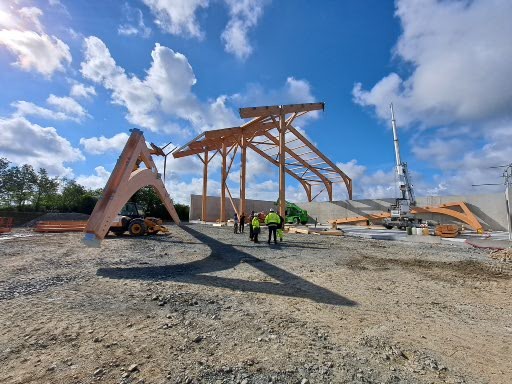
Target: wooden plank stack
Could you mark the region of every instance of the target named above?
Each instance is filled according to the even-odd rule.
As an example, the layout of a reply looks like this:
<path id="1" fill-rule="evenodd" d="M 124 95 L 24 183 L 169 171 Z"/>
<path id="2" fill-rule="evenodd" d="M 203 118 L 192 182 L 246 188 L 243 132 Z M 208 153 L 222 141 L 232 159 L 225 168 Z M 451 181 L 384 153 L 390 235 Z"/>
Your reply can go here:
<path id="1" fill-rule="evenodd" d="M 87 221 L 38 221 L 34 230 L 34 231 L 38 232 L 51 233 L 74 232 L 84 232 L 85 228 L 87 224 Z"/>
<path id="2" fill-rule="evenodd" d="M 344 234 L 343 231 L 339 230 L 328 230 L 320 229 L 306 228 L 308 227 L 301 228 L 286 226 L 285 231 L 291 234 L 305 234 L 324 235 L 337 236 L 341 236 Z"/>
<path id="3" fill-rule="evenodd" d="M 458 225 L 452 224 L 446 224 L 444 225 L 440 225 L 436 226 L 435 231 L 435 235 L 438 236 L 445 238 L 452 238 L 457 237 L 459 233 L 459 229 Z"/>

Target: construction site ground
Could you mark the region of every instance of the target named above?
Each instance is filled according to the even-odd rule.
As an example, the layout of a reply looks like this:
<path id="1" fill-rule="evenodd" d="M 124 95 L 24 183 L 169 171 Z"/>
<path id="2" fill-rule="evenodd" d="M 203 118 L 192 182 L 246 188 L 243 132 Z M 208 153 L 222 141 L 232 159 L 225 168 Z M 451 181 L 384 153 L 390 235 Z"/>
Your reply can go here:
<path id="1" fill-rule="evenodd" d="M 282 244 L 267 246 L 265 230 L 258 245 L 248 241 L 248 234 L 236 235 L 231 228 L 202 225 L 171 226 L 171 234 L 139 238 L 107 237 L 99 250 L 81 245 L 81 233 L 36 234 L 28 229 L 15 229 L 14 234 L 0 238 L 0 382 L 5 383 L 430 383 L 512 383 L 512 262 L 489 257 L 489 251 L 450 244 L 423 244 L 348 237 L 288 234 Z"/>

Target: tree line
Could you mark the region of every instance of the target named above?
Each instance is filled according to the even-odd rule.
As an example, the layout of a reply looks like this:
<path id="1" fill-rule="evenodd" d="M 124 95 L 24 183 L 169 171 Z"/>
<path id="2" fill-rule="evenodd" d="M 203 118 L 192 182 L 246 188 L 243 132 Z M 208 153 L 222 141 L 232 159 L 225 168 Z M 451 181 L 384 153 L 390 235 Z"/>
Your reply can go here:
<path id="1" fill-rule="evenodd" d="M 36 171 L 31 165 L 25 164 L 19 166 L 13 165 L 7 158 L 0 158 L 0 211 L 14 210 L 24 212 L 73 212 L 91 214 L 97 201 L 102 195 L 103 189 L 89 189 L 79 184 L 75 180 L 63 177 L 50 177 L 46 169 L 41 168 Z M 134 194 L 131 199 L 141 206 L 148 216 L 159 217 L 163 219 L 169 219 L 170 217 L 155 191 L 150 187 L 145 187 Z M 189 206 L 181 204 L 174 204 L 181 220 L 188 220 Z"/>

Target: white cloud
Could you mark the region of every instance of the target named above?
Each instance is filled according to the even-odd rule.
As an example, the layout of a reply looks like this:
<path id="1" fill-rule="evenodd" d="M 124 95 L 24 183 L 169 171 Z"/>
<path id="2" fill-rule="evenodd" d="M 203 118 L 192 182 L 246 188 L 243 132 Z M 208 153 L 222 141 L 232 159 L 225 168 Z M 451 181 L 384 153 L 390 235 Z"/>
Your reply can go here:
<path id="1" fill-rule="evenodd" d="M 11 104 L 16 110 L 13 115 L 19 117 L 24 116 L 37 116 L 49 120 L 56 120 L 60 121 L 69 120 L 77 122 L 81 122 L 84 118 L 89 116 L 84 108 L 72 98 L 68 97 L 58 97 L 52 94 L 47 99 L 47 103 L 55 109 L 50 109 L 39 106 L 31 102 L 23 101 L 17 101 Z"/>
<path id="2" fill-rule="evenodd" d="M 192 91 L 192 86 L 197 82 L 194 73 L 186 57 L 182 54 L 157 44 L 151 54 L 153 61 L 145 79 L 127 75 L 124 69 L 117 65 L 104 43 L 96 37 L 90 37 L 85 40 L 85 60 L 81 65 L 81 72 L 84 77 L 94 82 L 101 84 L 107 89 L 112 91 L 112 99 L 114 103 L 126 107 L 128 111 L 126 118 L 129 122 L 156 132 L 174 133 L 182 136 L 191 134 L 170 119 L 178 119 L 184 121 L 197 132 L 209 129 L 237 125 L 239 120 L 225 104 L 226 98 L 222 96 L 208 103 L 201 102 Z"/>
<path id="3" fill-rule="evenodd" d="M 363 165 L 358 164 L 356 159 L 353 159 L 348 162 L 344 163 L 340 162 L 336 163 L 336 166 L 340 169 L 346 174 L 353 180 L 357 180 L 362 177 L 365 173 L 367 169 L 367 167 Z"/>
<path id="4" fill-rule="evenodd" d="M 5 30 L 0 30 L 0 45 L 4 45 L 9 50 L 17 56 L 16 66 L 26 71 L 34 70 L 44 75 L 49 77 L 56 71 L 64 71 L 66 64 L 70 64 L 72 60 L 71 54 L 68 46 L 62 41 L 54 36 L 50 36 L 45 34 L 39 34 L 33 31 Z"/>
<path id="5" fill-rule="evenodd" d="M 62 121 L 67 120 L 72 120 L 71 117 L 62 112 L 51 110 L 37 105 L 31 102 L 23 101 L 17 101 L 11 104 L 16 110 L 13 115 L 17 117 L 30 116 L 37 116 L 49 120 L 58 120 Z"/>
<path id="6" fill-rule="evenodd" d="M 110 138 L 107 138 L 103 136 L 97 137 L 85 138 L 81 138 L 80 143 L 84 148 L 85 151 L 92 154 L 102 154 L 111 151 L 120 153 L 124 147 L 129 137 L 127 133 L 122 132 L 117 134 Z"/>
<path id="7" fill-rule="evenodd" d="M 224 0 L 229 12 L 229 20 L 221 36 L 226 52 L 233 54 L 238 58 L 244 60 L 253 52 L 253 48 L 249 40 L 248 35 L 251 29 L 255 27 L 263 13 L 264 7 L 270 0 Z M 197 19 L 197 13 L 202 9 L 209 7 L 209 0 L 142 0 L 150 9 L 155 18 L 155 23 L 165 32 L 179 36 L 202 39 L 204 35 Z M 124 29 L 124 34 L 130 34 L 135 33 L 136 29 L 133 25 L 127 25 Z"/>
<path id="8" fill-rule="evenodd" d="M 38 32 L 42 33 L 43 31 L 43 27 L 39 19 L 43 14 L 42 10 L 36 7 L 23 7 L 18 11 L 20 16 L 25 19 L 32 23 Z"/>
<path id="9" fill-rule="evenodd" d="M 206 8 L 209 4 L 209 0 L 142 0 L 148 6 L 155 17 L 155 23 L 164 31 L 176 35 L 188 37 L 202 38 L 203 34 L 196 18 L 196 12 L 201 8 Z"/>
<path id="10" fill-rule="evenodd" d="M 47 102 L 48 104 L 55 107 L 56 109 L 65 113 L 69 116 L 75 117 L 80 120 L 87 116 L 87 113 L 83 107 L 71 97 L 59 97 L 52 94 L 48 97 Z"/>
<path id="11" fill-rule="evenodd" d="M 84 84 L 80 83 L 76 83 L 74 84 L 73 84 L 70 91 L 70 95 L 76 98 L 80 98 L 89 99 L 93 96 L 97 95 L 96 94 L 95 88 L 92 86 L 85 86 Z"/>
<path id="12" fill-rule="evenodd" d="M 122 24 L 118 27 L 118 34 L 125 36 L 136 36 L 138 35 L 144 38 L 148 38 L 151 34 L 151 28 L 147 27 L 144 22 L 143 14 L 141 10 L 137 8 L 132 8 L 128 3 L 124 3 L 123 10 L 124 16 L 127 22 Z"/>
<path id="13" fill-rule="evenodd" d="M 510 116 L 510 105 L 512 101 L 512 88 L 502 86 L 509 79 L 512 66 L 512 46 L 509 38 L 512 34 L 512 24 L 510 20 L 512 13 L 512 2 L 498 0 L 452 1 L 444 1 L 428 0 L 420 2 L 412 0 L 398 0 L 396 14 L 400 19 L 403 28 L 403 32 L 395 48 L 395 56 L 414 67 L 411 75 L 405 79 L 394 73 L 383 78 L 369 91 L 364 91 L 359 83 L 354 88 L 354 97 L 356 102 L 362 105 L 375 107 L 379 117 L 388 119 L 389 113 L 387 106 L 392 101 L 400 112 L 402 124 L 418 121 L 426 125 L 433 125 L 492 118 L 502 115 Z"/>
<path id="14" fill-rule="evenodd" d="M 262 0 L 224 0 L 229 9 L 230 19 L 220 37 L 224 43 L 224 47 L 226 52 L 234 54 L 238 58 L 244 60 L 253 52 L 253 48 L 247 36 L 250 30 L 256 26 L 263 13 L 263 8 L 268 1 Z"/>
<path id="15" fill-rule="evenodd" d="M 512 33 L 512 2 L 497 0 L 448 1 L 427 0 L 420 2 L 411 0 L 398 0 L 396 4 L 396 15 L 400 20 L 403 30 L 394 50 L 395 58 L 406 64 L 410 74 L 403 77 L 394 72 L 387 75 L 366 91 L 360 83 L 356 83 L 353 89 L 354 100 L 357 104 L 373 108 L 380 119 L 390 121 L 389 103 L 393 101 L 399 127 L 416 126 L 423 128 L 414 135 L 412 151 L 416 158 L 436 170 L 432 185 L 425 182 L 418 183 L 418 194 L 442 193 L 447 194 L 480 193 L 484 189 L 475 189 L 470 185 L 496 181 L 496 176 L 488 167 L 510 162 L 512 119 L 512 89 L 502 84 L 508 84 L 512 66 L 512 48 L 509 37 Z M 493 191 L 492 186 L 484 192 Z"/>
<path id="16" fill-rule="evenodd" d="M 80 175 L 76 178 L 76 182 L 81 185 L 85 186 L 87 188 L 95 190 L 95 189 L 104 188 L 109 178 L 111 173 L 106 170 L 103 166 L 95 167 L 95 174 L 91 175 Z"/>
<path id="17" fill-rule="evenodd" d="M 272 105 L 290 104 L 299 103 L 308 103 L 318 101 L 313 94 L 311 85 L 306 79 L 296 79 L 290 75 L 282 87 L 274 89 L 268 89 L 257 83 L 250 83 L 243 92 L 230 96 L 230 100 L 237 105 L 245 107 L 253 106 Z M 307 114 L 300 120 L 303 122 L 309 118 L 314 118 L 319 116 L 318 112 L 314 111 Z"/>
<path id="18" fill-rule="evenodd" d="M 55 128 L 51 127 L 42 127 L 29 121 L 22 117 L 14 117 L 12 118 L 0 118 L 0 153 L 11 161 L 17 164 L 30 164 L 36 168 L 43 167 L 52 175 L 67 176 L 72 176 L 72 170 L 64 165 L 67 163 L 85 159 L 79 149 L 73 147 L 69 141 L 58 134 Z"/>
<path id="19" fill-rule="evenodd" d="M 16 60 L 13 64 L 26 71 L 36 71 L 49 78 L 55 71 L 61 71 L 65 70 L 65 66 L 70 64 L 72 59 L 69 47 L 61 40 L 54 36 L 50 36 L 44 32 L 44 28 L 40 20 L 43 15 L 43 11 L 39 8 L 35 7 L 23 7 L 18 9 L 15 4 L 8 5 L 0 3 L 0 46 L 4 46 L 8 50 L 16 56 Z"/>

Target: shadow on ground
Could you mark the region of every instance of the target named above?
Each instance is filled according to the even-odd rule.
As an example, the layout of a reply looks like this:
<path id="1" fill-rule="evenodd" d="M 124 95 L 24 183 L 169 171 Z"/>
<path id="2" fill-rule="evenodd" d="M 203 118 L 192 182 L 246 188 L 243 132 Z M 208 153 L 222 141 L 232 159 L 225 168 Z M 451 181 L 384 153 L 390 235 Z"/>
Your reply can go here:
<path id="1" fill-rule="evenodd" d="M 116 279 L 165 280 L 225 288 L 240 291 L 254 292 L 292 297 L 306 298 L 319 303 L 343 306 L 353 306 L 357 304 L 353 301 L 327 289 L 307 281 L 302 278 L 243 251 L 237 249 L 232 245 L 223 243 L 194 229 L 187 225 L 181 225 L 182 229 L 210 248 L 211 252 L 209 256 L 201 260 L 188 263 L 159 266 L 148 266 L 117 268 L 99 268 L 97 272 L 98 276 Z M 241 263 L 247 263 L 279 282 L 269 282 L 253 281 L 215 276 L 204 274 L 233 268 Z"/>

